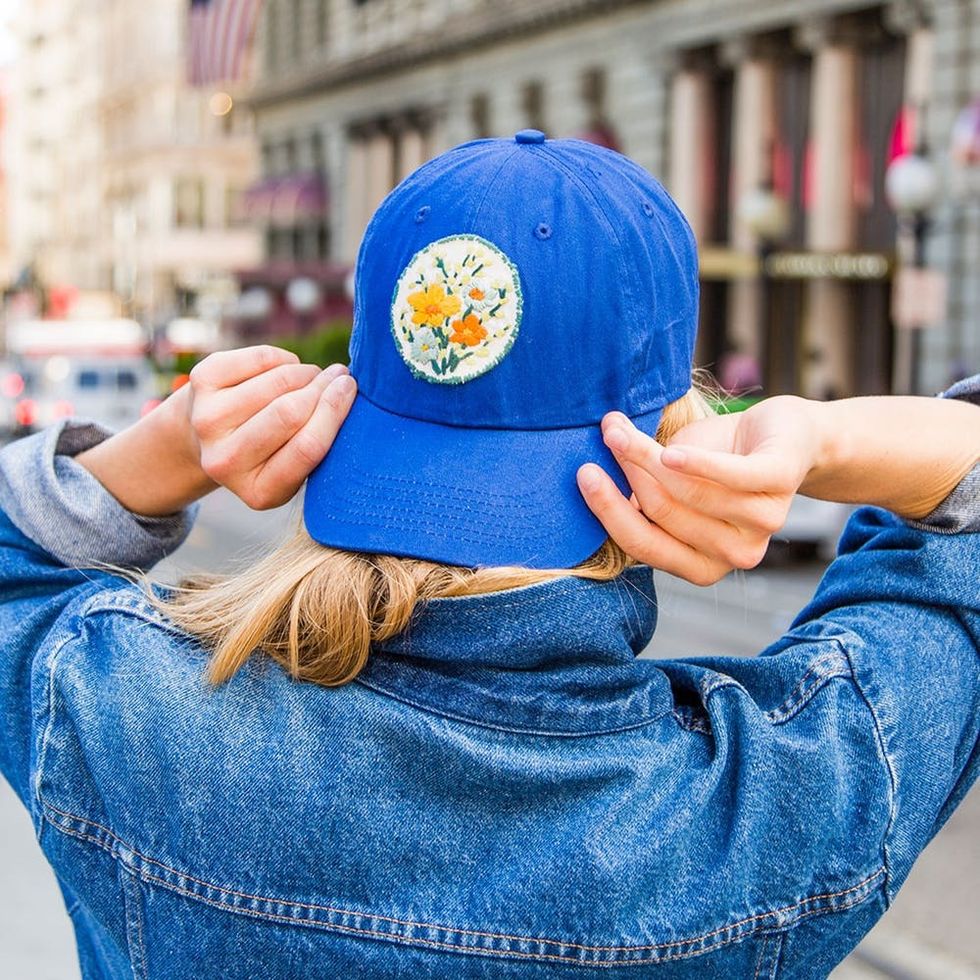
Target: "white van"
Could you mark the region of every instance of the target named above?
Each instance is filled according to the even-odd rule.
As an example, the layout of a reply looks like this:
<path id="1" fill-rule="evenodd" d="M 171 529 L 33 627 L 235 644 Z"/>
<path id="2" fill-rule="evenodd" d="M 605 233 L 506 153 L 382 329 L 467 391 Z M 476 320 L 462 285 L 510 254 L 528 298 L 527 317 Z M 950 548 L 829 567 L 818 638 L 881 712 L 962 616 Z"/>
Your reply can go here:
<path id="1" fill-rule="evenodd" d="M 129 425 L 158 404 L 156 376 L 148 356 L 148 338 L 138 323 L 126 320 L 105 321 L 28 321 L 11 325 L 6 339 L 12 371 L 22 379 L 22 390 L 13 407 L 13 435 L 25 434 L 44 427 L 61 417 L 75 416 L 93 419 L 116 431 Z"/>

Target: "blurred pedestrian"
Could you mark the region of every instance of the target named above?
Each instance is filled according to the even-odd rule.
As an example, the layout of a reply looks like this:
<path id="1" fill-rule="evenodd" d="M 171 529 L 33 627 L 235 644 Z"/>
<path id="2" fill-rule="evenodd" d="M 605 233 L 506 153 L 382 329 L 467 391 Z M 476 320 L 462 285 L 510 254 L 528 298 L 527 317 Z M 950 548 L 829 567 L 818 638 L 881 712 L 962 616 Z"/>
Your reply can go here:
<path id="1" fill-rule="evenodd" d="M 3 772 L 29 809 L 74 921 L 84 977 L 560 977 L 823 977 L 844 958 L 893 900 L 915 860 L 977 776 L 980 609 L 979 376 L 944 398 L 768 399 L 741 414 L 713 416 L 690 381 L 698 289 L 694 239 L 675 205 L 646 172 L 610 150 L 524 131 L 515 138 L 466 144 L 425 165 L 384 201 L 360 250 L 351 368 L 318 369 L 269 346 L 211 354 L 162 406 L 117 435 L 86 419 L 65 420 L 0 452 Z M 757 658 L 638 659 L 657 622 L 653 567 L 704 585 L 759 561 L 797 491 L 828 500 L 876 504 L 856 511 L 821 587 L 784 637 Z M 306 481 L 302 524 L 267 557 L 232 577 L 196 576 L 177 589 L 140 583 L 136 574 L 179 546 L 192 525 L 197 500 L 221 484 L 259 510 L 287 502 Z"/>

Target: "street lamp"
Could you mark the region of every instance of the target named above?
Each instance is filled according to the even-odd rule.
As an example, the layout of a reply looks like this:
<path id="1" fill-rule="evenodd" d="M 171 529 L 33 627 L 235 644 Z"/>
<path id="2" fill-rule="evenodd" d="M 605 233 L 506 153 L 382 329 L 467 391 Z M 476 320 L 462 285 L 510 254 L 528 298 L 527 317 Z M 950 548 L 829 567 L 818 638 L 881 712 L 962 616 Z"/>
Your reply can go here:
<path id="1" fill-rule="evenodd" d="M 929 159 L 924 139 L 920 139 L 915 150 L 897 157 L 888 167 L 885 176 L 885 190 L 888 201 L 897 214 L 906 241 L 912 243 L 911 262 L 907 263 L 908 250 L 906 245 L 904 261 L 914 270 L 924 270 L 926 266 L 926 243 L 929 227 L 929 213 L 938 198 L 939 182 L 935 167 Z M 906 329 L 909 338 L 904 352 L 906 361 L 903 374 L 907 381 L 907 390 L 914 394 L 918 393 L 922 343 L 921 330 L 927 323 L 899 309 L 895 311 L 898 320 Z M 899 293 L 909 300 L 914 290 L 905 289 Z M 923 278 L 918 271 L 915 275 L 915 282 Z M 898 275 L 904 275 L 901 268 Z"/>
<path id="2" fill-rule="evenodd" d="M 770 344 L 770 308 L 772 304 L 772 290 L 767 261 L 777 242 L 784 238 L 789 229 L 790 215 L 786 200 L 776 193 L 771 178 L 767 178 L 762 183 L 746 192 L 739 201 L 737 212 L 739 219 L 755 240 L 758 266 L 758 331 L 759 343 L 762 354 L 760 367 L 763 379 L 767 380 L 768 372 L 764 366 L 768 363 Z"/>
<path id="3" fill-rule="evenodd" d="M 776 193 L 771 183 L 767 182 L 746 192 L 739 203 L 739 216 L 744 225 L 760 243 L 769 243 L 770 246 L 786 234 L 789 226 L 789 212 L 785 200 Z"/>
<path id="4" fill-rule="evenodd" d="M 269 290 L 261 286 L 256 286 L 246 289 L 239 297 L 235 312 L 239 319 L 254 321 L 263 321 L 271 314 L 274 304 Z"/>
<path id="5" fill-rule="evenodd" d="M 297 277 L 289 282 L 286 289 L 286 302 L 290 309 L 298 316 L 301 332 L 306 333 L 310 326 L 313 314 L 320 304 L 321 294 L 319 285 L 312 279 L 308 277 Z"/>

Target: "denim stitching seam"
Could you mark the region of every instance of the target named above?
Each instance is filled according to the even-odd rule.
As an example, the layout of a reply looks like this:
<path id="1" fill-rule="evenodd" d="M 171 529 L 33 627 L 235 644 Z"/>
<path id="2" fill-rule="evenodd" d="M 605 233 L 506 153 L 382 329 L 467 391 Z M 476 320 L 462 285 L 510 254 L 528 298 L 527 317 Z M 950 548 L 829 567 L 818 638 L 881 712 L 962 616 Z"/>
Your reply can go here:
<path id="1" fill-rule="evenodd" d="M 782 724 L 792 719 L 830 680 L 854 676 L 852 668 L 846 652 L 837 637 L 828 638 L 838 646 L 839 652 L 823 654 L 811 662 L 808 668 L 796 683 L 793 689 L 781 704 L 764 712 L 764 716 L 773 724 Z M 718 691 L 727 688 L 742 690 L 742 686 L 735 680 L 726 677 L 702 685 L 702 699 L 705 704 Z"/>
<path id="2" fill-rule="evenodd" d="M 746 937 L 760 930 L 751 924 L 770 918 L 781 925 L 820 913 L 847 908 L 866 900 L 886 870 L 881 867 L 850 888 L 805 898 L 789 906 L 757 914 L 689 939 L 663 943 L 626 946 L 598 946 L 553 939 L 496 933 L 421 922 L 321 905 L 284 900 L 234 891 L 183 873 L 128 847 L 111 831 L 99 824 L 46 803 L 47 819 L 68 834 L 92 841 L 122 861 L 121 850 L 144 864 L 160 869 L 165 878 L 134 861 L 131 868 L 143 879 L 156 881 L 163 886 L 216 906 L 255 917 L 376 936 L 387 940 L 438 946 L 476 953 L 502 953 L 539 959 L 552 959 L 584 965 L 635 965 L 656 960 L 678 959 L 703 953 Z M 383 922 L 413 930 L 420 929 L 434 930 L 458 939 L 488 940 L 496 945 L 438 941 L 426 937 L 376 929 L 365 929 L 342 922 L 312 918 L 310 913 L 323 912 L 365 924 Z M 565 950 L 579 950 L 580 954 L 571 956 L 560 953 L 527 952 L 500 945 L 515 942 Z M 608 954 L 617 953 L 651 953 L 644 959 L 623 959 L 583 960 L 583 953 Z M 306 917 L 244 907 L 239 900 L 264 903 L 275 908 L 303 910 Z M 69 825 L 65 820 L 103 832 L 98 836 Z M 692 946 L 699 949 L 675 953 L 659 952 Z M 188 887 L 187 882 L 206 890 L 207 894 Z M 211 894 L 232 899 L 222 901 Z M 721 936 L 714 944 L 705 942 Z"/>
<path id="3" fill-rule="evenodd" d="M 478 720 L 436 708 L 413 700 L 389 690 L 375 682 L 369 682 L 360 676 L 351 681 L 380 695 L 410 706 L 444 719 L 494 731 L 501 731 L 524 735 L 563 738 L 581 738 L 612 734 L 639 729 L 654 723 L 670 714 L 669 709 L 635 722 L 617 727 L 593 729 L 581 731 L 555 730 L 543 730 L 491 724 L 483 720 Z"/>
<path id="4" fill-rule="evenodd" d="M 143 928 L 142 900 L 139 881 L 134 872 L 127 868 L 124 862 L 120 861 L 123 880 L 123 890 L 127 924 L 127 938 L 130 943 L 130 952 L 133 969 L 134 980 L 144 980 L 147 976 L 147 962 Z"/>
<path id="5" fill-rule="evenodd" d="M 897 816 L 897 778 L 885 738 L 882 723 L 872 700 L 868 695 L 859 678 L 857 669 L 849 652 L 845 650 L 854 684 L 871 717 L 883 766 L 888 776 L 889 795 L 888 806 L 888 818 L 882 842 L 882 858 L 885 877 L 883 892 L 887 911 L 892 903 L 892 897 L 890 893 L 891 871 L 889 864 L 889 842 Z"/>

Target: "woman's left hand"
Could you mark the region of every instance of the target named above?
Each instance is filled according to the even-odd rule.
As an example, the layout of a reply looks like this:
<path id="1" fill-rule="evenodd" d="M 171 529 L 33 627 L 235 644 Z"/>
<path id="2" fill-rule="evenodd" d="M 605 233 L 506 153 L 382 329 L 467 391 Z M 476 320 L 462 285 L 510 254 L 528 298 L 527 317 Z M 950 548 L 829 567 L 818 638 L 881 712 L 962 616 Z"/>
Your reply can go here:
<path id="1" fill-rule="evenodd" d="M 337 363 L 322 371 L 316 365 L 302 364 L 294 353 L 267 344 L 213 353 L 194 366 L 189 382 L 138 422 L 75 457 L 129 510 L 149 517 L 171 514 L 222 485 L 255 510 L 275 508 L 291 499 L 329 449 L 354 400 L 356 385 L 344 366 Z"/>
<path id="2" fill-rule="evenodd" d="M 605 472 L 593 463 L 579 469 L 578 482 L 587 503 L 613 539 L 633 558 L 699 585 L 714 584 L 735 568 L 753 568 L 764 557 L 771 535 L 784 524 L 792 499 L 819 455 L 820 439 L 811 402 L 791 397 L 768 399 L 742 413 L 709 417 L 684 426 L 665 446 L 637 430 L 626 416 L 617 412 L 609 413 L 602 422 L 604 440 L 628 478 L 633 494 L 628 501 Z"/>

